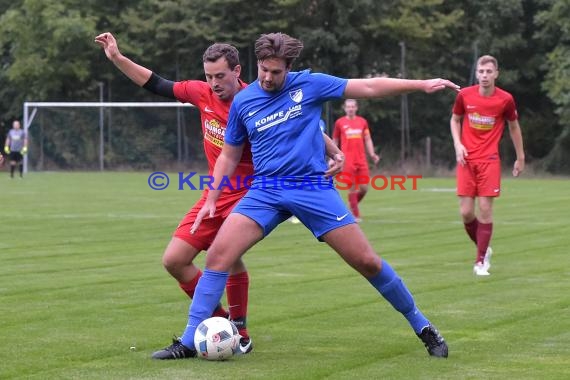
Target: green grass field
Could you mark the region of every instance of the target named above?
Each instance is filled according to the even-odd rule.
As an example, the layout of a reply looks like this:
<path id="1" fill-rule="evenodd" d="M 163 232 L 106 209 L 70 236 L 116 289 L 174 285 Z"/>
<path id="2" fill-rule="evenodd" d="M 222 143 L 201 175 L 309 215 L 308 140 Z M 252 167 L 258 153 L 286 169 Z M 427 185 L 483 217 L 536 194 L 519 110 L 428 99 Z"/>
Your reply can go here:
<path id="1" fill-rule="evenodd" d="M 415 296 L 418 305 L 444 335 L 451 349 L 448 360 L 431 359 L 402 316 L 381 299 L 370 285 L 345 265 L 326 245 L 317 242 L 303 226 L 285 223 L 244 257 L 251 275 L 249 326 L 255 345 L 254 353 L 224 362 L 209 362 L 201 360 L 152 361 L 149 354 L 169 344 L 173 334 L 181 334 L 186 322 L 189 301 L 161 266 L 161 254 L 180 218 L 200 194 L 195 191 L 177 191 L 173 185 L 165 191 L 152 191 L 147 184 L 147 173 L 32 173 L 23 180 L 10 180 L 4 171 L 0 177 L 2 227 L 0 235 L 0 379 L 485 379 L 569 379 L 570 373 L 570 181 L 566 179 L 504 179 L 502 195 L 495 205 L 494 257 L 491 277 L 475 278 L 472 273 L 474 250 L 459 221 L 453 179 L 421 179 L 418 191 L 371 191 L 362 205 L 363 228 L 375 247 L 399 272 Z"/>

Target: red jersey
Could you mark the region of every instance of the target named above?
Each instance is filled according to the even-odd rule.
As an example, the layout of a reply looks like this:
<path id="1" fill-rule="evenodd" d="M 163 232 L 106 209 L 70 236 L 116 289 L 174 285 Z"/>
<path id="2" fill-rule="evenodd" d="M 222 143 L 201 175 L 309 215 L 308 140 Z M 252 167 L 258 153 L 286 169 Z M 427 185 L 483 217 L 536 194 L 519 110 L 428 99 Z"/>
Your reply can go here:
<path id="1" fill-rule="evenodd" d="M 208 164 L 209 175 L 212 175 L 215 163 L 220 154 L 222 149 L 231 101 L 223 101 L 219 99 L 211 89 L 207 82 L 195 80 L 186 80 L 188 81 L 175 82 L 173 90 L 175 96 L 180 102 L 192 104 L 198 108 L 200 112 L 204 144 L 204 149 Z M 231 179 L 232 186 L 235 190 L 226 187 L 222 190 L 225 193 L 238 191 L 238 187 L 242 187 L 240 191 L 244 191 L 244 181 L 245 177 L 253 175 L 253 165 L 250 144 L 246 143 L 241 159 Z M 247 86 L 244 82 L 240 81 L 243 89 Z M 239 180 L 235 178 L 239 176 Z"/>
<path id="2" fill-rule="evenodd" d="M 356 115 L 353 119 L 343 116 L 335 121 L 333 135 L 333 139 L 340 141 L 340 147 L 345 156 L 346 162 L 350 162 L 367 163 L 365 148 L 365 137 L 370 135 L 370 133 L 367 121 L 362 117 Z"/>
<path id="3" fill-rule="evenodd" d="M 467 150 L 468 155 L 466 159 L 468 161 L 486 162 L 499 160 L 499 142 L 502 136 L 505 125 L 505 120 L 514 121 L 518 118 L 515 102 L 511 94 L 497 87 L 492 95 L 487 97 L 479 95 L 479 84 L 462 89 L 457 95 L 452 112 L 457 115 L 463 116 L 461 136 L 461 142 Z"/>

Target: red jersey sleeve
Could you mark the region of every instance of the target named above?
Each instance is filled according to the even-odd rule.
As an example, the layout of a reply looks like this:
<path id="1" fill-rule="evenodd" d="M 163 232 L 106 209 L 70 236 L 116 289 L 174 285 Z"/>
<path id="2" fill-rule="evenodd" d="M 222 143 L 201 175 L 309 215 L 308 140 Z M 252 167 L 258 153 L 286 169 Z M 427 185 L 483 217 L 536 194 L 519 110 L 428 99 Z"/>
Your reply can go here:
<path id="1" fill-rule="evenodd" d="M 506 103 L 505 108 L 504 116 L 506 120 L 511 121 L 517 120 L 518 119 L 518 115 L 515 102 L 513 97 L 509 96 Z"/>
<path id="2" fill-rule="evenodd" d="M 340 135 L 340 127 L 339 120 L 338 120 L 336 121 L 335 121 L 333 133 L 333 139 L 337 139 L 339 142 L 340 143 L 341 136 Z"/>
<path id="3" fill-rule="evenodd" d="M 453 114 L 460 115 L 464 115 L 465 112 L 464 107 L 463 97 L 463 93 L 460 91 L 456 97 L 454 105 L 452 111 Z"/>
<path id="4" fill-rule="evenodd" d="M 180 102 L 185 103 L 190 103 L 194 105 L 198 105 L 199 100 L 204 88 L 209 89 L 208 84 L 202 81 L 194 80 L 185 80 L 187 81 L 175 82 L 174 84 L 173 91 L 175 96 Z"/>
<path id="5" fill-rule="evenodd" d="M 370 136 L 370 131 L 368 121 L 364 118 L 362 118 L 363 128 L 363 138 L 367 137 L 365 136 Z"/>

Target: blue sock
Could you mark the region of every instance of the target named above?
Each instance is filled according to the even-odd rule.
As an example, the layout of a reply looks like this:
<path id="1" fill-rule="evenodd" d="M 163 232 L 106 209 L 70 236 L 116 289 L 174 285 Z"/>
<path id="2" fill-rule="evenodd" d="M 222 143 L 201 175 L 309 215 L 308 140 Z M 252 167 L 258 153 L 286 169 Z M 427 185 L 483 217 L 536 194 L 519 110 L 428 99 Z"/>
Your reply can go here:
<path id="1" fill-rule="evenodd" d="M 194 348 L 194 337 L 197 326 L 204 320 L 210 317 L 218 304 L 224 291 L 229 274 L 226 272 L 221 272 L 205 269 L 196 287 L 194 297 L 189 309 L 189 320 L 181 339 L 182 344 L 189 348 Z"/>
<path id="2" fill-rule="evenodd" d="M 420 333 L 422 329 L 430 324 L 426 317 L 422 314 L 416 306 L 413 297 L 406 286 L 393 269 L 386 261 L 382 260 L 382 269 L 378 274 L 368 280 L 390 304 L 406 318 L 416 333 Z"/>

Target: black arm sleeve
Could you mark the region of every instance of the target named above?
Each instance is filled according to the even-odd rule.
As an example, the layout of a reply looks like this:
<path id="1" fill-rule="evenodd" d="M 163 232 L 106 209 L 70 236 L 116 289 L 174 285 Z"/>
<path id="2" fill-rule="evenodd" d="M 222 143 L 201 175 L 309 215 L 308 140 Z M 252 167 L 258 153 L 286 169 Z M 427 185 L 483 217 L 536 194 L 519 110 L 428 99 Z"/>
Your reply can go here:
<path id="1" fill-rule="evenodd" d="M 153 72 L 152 73 L 149 79 L 142 87 L 151 92 L 171 99 L 176 99 L 173 88 L 174 86 L 174 82 L 163 78 Z"/>

